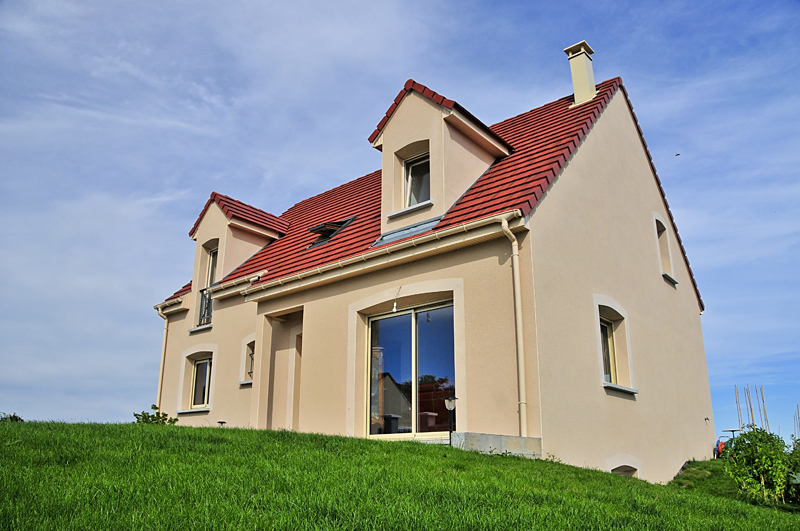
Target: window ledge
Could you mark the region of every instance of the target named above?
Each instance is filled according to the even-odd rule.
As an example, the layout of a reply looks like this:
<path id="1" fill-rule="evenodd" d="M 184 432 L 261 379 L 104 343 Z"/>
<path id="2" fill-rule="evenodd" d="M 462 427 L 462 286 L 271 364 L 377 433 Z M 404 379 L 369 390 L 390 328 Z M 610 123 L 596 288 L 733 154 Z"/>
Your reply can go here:
<path id="1" fill-rule="evenodd" d="M 412 206 L 407 207 L 397 211 L 391 213 L 387 215 L 387 218 L 390 219 L 403 216 L 410 213 L 432 206 L 433 204 L 432 200 L 427 200 Z"/>
<path id="2" fill-rule="evenodd" d="M 251 386 L 253 382 L 252 380 L 242 380 L 244 381 L 239 381 L 239 386 Z"/>
<path id="3" fill-rule="evenodd" d="M 212 324 L 210 323 L 205 325 L 204 325 L 193 328 L 187 331 L 190 335 L 191 334 L 202 331 L 207 330 L 212 328 Z"/>
<path id="4" fill-rule="evenodd" d="M 679 284 L 679 283 L 673 276 L 668 273 L 664 272 L 662 272 L 662 277 L 668 282 L 674 286 Z"/>
<path id="5" fill-rule="evenodd" d="M 603 382 L 603 387 L 609 389 L 617 391 L 634 395 L 639 393 L 639 391 L 635 389 L 628 387 L 615 384 L 607 382 Z"/>
<path id="6" fill-rule="evenodd" d="M 184 414 L 199 413 L 205 413 L 210 412 L 211 408 L 196 408 L 194 409 L 179 410 L 175 412 L 178 415 Z"/>

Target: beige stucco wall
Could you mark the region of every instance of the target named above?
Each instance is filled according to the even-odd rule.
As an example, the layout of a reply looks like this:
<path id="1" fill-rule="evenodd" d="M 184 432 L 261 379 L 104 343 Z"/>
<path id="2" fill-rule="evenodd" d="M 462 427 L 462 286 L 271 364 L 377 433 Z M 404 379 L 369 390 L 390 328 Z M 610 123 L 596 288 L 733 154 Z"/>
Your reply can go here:
<path id="1" fill-rule="evenodd" d="M 507 240 L 498 238 L 487 243 L 259 303 L 259 315 L 280 314 L 287 309 L 295 312 L 302 307 L 302 362 L 299 376 L 295 376 L 283 366 L 275 365 L 274 374 L 289 380 L 299 381 L 299 405 L 298 430 L 365 437 L 367 430 L 367 316 L 389 312 L 397 294 L 398 309 L 444 298 L 453 298 L 456 341 L 456 393 L 459 397 L 457 416 L 458 429 L 512 435 L 518 435 L 516 371 L 510 257 L 510 246 Z M 273 322 L 264 327 L 265 334 L 284 333 L 285 324 Z M 276 394 L 285 395 L 286 384 L 275 381 Z M 277 343 L 273 340 L 263 340 L 262 345 Z"/>
<path id="2" fill-rule="evenodd" d="M 212 381 L 210 392 L 211 411 L 180 414 L 180 423 L 184 425 L 216 425 L 218 420 L 224 420 L 231 425 L 248 425 L 251 394 L 251 384 L 238 385 L 244 379 L 246 344 L 255 340 L 256 318 L 254 304 L 245 304 L 242 296 L 213 301 L 212 327 L 191 333 L 188 331 L 197 327 L 199 312 L 200 289 L 205 287 L 208 264 L 208 255 L 204 247 L 212 240 L 218 240 L 217 282 L 264 245 L 268 238 L 228 226 L 228 220 L 216 203 L 211 203 L 194 234 L 196 249 L 193 273 L 193 291 L 183 297 L 188 301 L 180 307 L 189 309 L 168 315 L 169 325 L 163 377 L 161 402 L 162 410 L 175 416 L 177 410 L 189 410 L 192 378 L 192 359 L 210 352 L 212 356 Z"/>
<path id="3" fill-rule="evenodd" d="M 212 353 L 212 369 L 210 393 L 210 412 L 204 412 L 179 414 L 180 425 L 216 426 L 219 420 L 225 420 L 228 426 L 249 426 L 251 395 L 251 384 L 239 385 L 244 378 L 244 366 L 247 343 L 255 340 L 256 308 L 254 304 L 245 304 L 242 297 L 238 296 L 214 302 L 211 327 L 190 334 L 189 330 L 197 326 L 192 309 L 168 316 L 169 323 L 161 402 L 162 410 L 174 416 L 178 410 L 190 410 L 192 367 L 188 357 L 207 352 Z"/>
<path id="4" fill-rule="evenodd" d="M 679 283 L 676 287 L 663 279 L 655 230 L 654 213 L 662 219 L 669 219 L 623 94 L 618 91 L 568 165 L 530 217 L 536 300 L 535 316 L 526 316 L 536 324 L 541 381 L 543 450 L 569 463 L 607 470 L 625 464 L 637 467 L 642 478 L 655 481 L 670 480 L 686 459 L 710 457 L 715 435 L 698 302 L 672 228 L 668 225 L 674 274 Z M 630 359 L 631 385 L 640 392 L 633 395 L 603 389 L 597 302 L 611 299 L 627 313 L 626 324 Z"/>
<path id="5" fill-rule="evenodd" d="M 382 233 L 443 215 L 494 161 L 494 157 L 444 120 L 447 111 L 427 98 L 415 92 L 411 92 L 405 97 L 384 128 L 378 139 L 382 150 Z M 389 219 L 388 215 L 404 208 L 405 175 L 402 157 L 398 157 L 397 153 L 413 143 L 427 140 L 430 154 L 430 195 L 433 205 Z M 411 153 L 402 153 L 406 157 Z"/>
<path id="6" fill-rule="evenodd" d="M 389 311 L 397 295 L 399 309 L 445 299 L 454 300 L 456 356 L 457 429 L 518 436 L 518 415 L 510 245 L 507 239 L 498 236 L 490 242 L 255 304 L 244 302 L 240 295 L 215 301 L 211 329 L 188 333 L 196 325 L 193 309 L 170 315 L 162 401 L 163 410 L 174 415 L 176 410 L 188 408 L 191 385 L 190 356 L 197 352 L 213 351 L 213 364 L 210 412 L 179 414 L 182 425 L 216 425 L 217 420 L 225 420 L 228 426 L 286 429 L 365 437 L 367 430 L 367 317 Z M 246 343 L 256 341 L 256 364 L 253 386 L 240 386 Z M 529 416 L 539 425 L 537 407 Z"/>

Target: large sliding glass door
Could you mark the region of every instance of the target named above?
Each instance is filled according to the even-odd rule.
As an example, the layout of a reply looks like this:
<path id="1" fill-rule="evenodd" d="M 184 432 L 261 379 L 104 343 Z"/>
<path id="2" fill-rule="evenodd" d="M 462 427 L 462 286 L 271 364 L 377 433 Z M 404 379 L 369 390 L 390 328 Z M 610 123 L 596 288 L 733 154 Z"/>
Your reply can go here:
<path id="1" fill-rule="evenodd" d="M 453 305 L 437 305 L 408 310 L 370 319 L 370 398 L 369 434 L 448 432 L 448 413 L 443 399 L 455 395 Z"/>

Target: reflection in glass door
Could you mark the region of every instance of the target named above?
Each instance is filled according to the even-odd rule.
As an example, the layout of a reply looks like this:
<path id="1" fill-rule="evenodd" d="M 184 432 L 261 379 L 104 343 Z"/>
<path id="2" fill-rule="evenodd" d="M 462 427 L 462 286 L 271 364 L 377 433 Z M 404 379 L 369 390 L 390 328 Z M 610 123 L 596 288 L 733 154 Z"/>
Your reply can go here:
<path id="1" fill-rule="evenodd" d="M 448 413 L 444 404 L 444 397 L 454 396 L 454 347 L 453 306 L 449 305 L 416 309 L 374 318 L 370 322 L 370 434 L 381 434 L 427 432 L 440 432 L 448 430 Z"/>

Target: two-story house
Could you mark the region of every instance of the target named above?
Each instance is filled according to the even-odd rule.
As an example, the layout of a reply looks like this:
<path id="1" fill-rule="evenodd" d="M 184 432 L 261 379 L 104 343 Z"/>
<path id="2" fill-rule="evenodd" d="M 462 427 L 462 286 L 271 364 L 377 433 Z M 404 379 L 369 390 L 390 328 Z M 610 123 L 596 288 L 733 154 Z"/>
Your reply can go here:
<path id="1" fill-rule="evenodd" d="M 220 194 L 212 194 L 189 235 L 197 244 L 192 281 L 155 308 L 165 321 L 157 404 L 185 425 L 215 425 L 292 430 L 377 438 L 447 442 L 449 414 L 444 398 L 456 397 L 454 440 L 463 447 L 534 455 L 553 454 L 565 462 L 660 481 L 669 480 L 687 459 L 709 457 L 715 436 L 700 316 L 703 304 L 661 185 L 621 78 L 594 83 L 590 46 L 583 41 L 567 49 L 575 93 L 488 127 L 458 103 L 409 79 L 368 139 L 382 154 L 381 169 L 300 202 L 278 216 Z"/>

